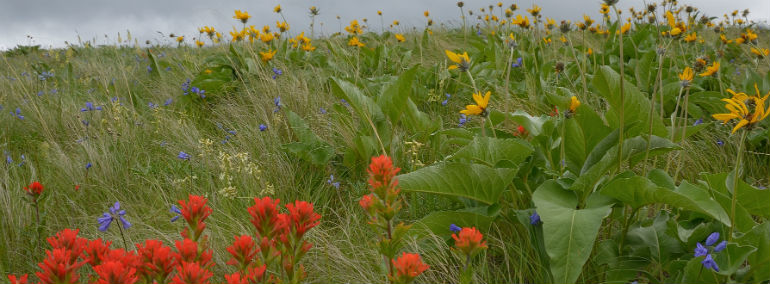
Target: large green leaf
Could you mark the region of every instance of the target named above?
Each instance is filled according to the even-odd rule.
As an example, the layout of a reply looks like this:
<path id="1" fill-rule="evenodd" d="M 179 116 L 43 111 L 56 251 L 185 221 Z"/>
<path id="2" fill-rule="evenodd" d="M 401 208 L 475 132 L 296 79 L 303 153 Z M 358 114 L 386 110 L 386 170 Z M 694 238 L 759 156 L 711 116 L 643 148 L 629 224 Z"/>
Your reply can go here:
<path id="1" fill-rule="evenodd" d="M 591 191 L 601 178 L 605 174 L 611 169 L 616 168 L 619 164 L 617 145 L 608 149 L 597 146 L 588 157 L 579 177 L 572 183 L 571 189 L 578 191 Z M 623 145 L 623 160 L 628 160 L 632 164 L 643 159 L 648 146 L 647 140 L 640 136 L 636 136 L 625 140 Z M 651 136 L 649 144 L 650 157 L 670 151 L 678 148 L 677 145 L 666 139 L 655 136 Z M 601 159 L 593 163 L 593 157 L 598 157 L 601 156 Z M 607 138 L 599 144 L 607 145 Z"/>
<path id="2" fill-rule="evenodd" d="M 671 205 L 675 207 L 706 214 L 730 227 L 730 218 L 717 202 L 713 200 L 705 190 L 684 181 L 675 192 L 657 185 L 648 179 L 640 176 L 634 176 L 627 178 L 618 178 L 605 185 L 599 193 L 615 198 L 636 209 L 648 204 L 662 203 Z"/>
<path id="3" fill-rule="evenodd" d="M 449 158 L 451 160 L 463 160 L 475 162 L 480 162 L 492 167 L 496 167 L 517 168 L 520 163 L 529 156 L 535 150 L 527 142 L 520 139 L 505 139 L 486 137 L 477 137 L 469 144 L 462 148 Z"/>
<path id="4" fill-rule="evenodd" d="M 412 83 L 414 80 L 418 65 L 416 65 L 404 72 L 395 80 L 387 86 L 377 99 L 377 102 L 382 109 L 382 110 L 390 119 L 393 124 L 399 121 L 405 110 L 407 101 L 412 91 Z"/>
<path id="5" fill-rule="evenodd" d="M 324 165 L 335 155 L 335 151 L 333 147 L 315 135 L 303 119 L 298 115 L 291 111 L 287 111 L 287 117 L 293 133 L 298 138 L 299 142 L 294 142 L 283 145 L 284 149 L 296 155 L 302 159 L 310 162 L 315 165 Z"/>
<path id="6" fill-rule="evenodd" d="M 737 199 L 738 203 L 750 213 L 754 215 L 762 216 L 766 218 L 770 218 L 770 190 L 762 190 L 754 187 L 741 180 L 738 183 L 738 190 Z M 724 173 L 717 174 L 708 174 L 704 175 L 707 181 L 711 185 L 718 186 L 720 191 L 727 192 L 722 190 L 732 187 L 732 174 Z"/>
<path id="7" fill-rule="evenodd" d="M 629 246 L 633 251 L 632 255 L 642 257 L 651 258 L 661 264 L 667 262 L 672 255 L 677 255 L 684 251 L 674 231 L 669 233 L 668 228 L 669 216 L 666 214 L 659 214 L 651 225 L 637 227 L 629 230 L 627 237 Z"/>
<path id="8" fill-rule="evenodd" d="M 750 255 L 748 259 L 754 279 L 753 283 L 761 283 L 770 280 L 770 222 L 766 222 L 756 226 L 750 231 L 740 238 L 736 239 L 737 244 L 748 245 L 758 248 L 755 254 Z"/>
<path id="9" fill-rule="evenodd" d="M 364 120 L 363 122 L 367 129 L 371 129 L 376 132 L 384 146 L 390 142 L 391 132 L 392 132 L 385 115 L 379 105 L 370 97 L 364 95 L 358 87 L 347 81 L 337 78 L 332 78 L 331 82 L 333 93 L 338 97 L 346 100 L 360 118 Z"/>
<path id="10" fill-rule="evenodd" d="M 567 166 L 574 172 L 579 172 L 588 156 L 595 147 L 607 136 L 613 131 L 605 125 L 603 120 L 587 105 L 581 105 L 577 110 L 575 115 L 571 118 L 564 121 L 565 125 L 564 141 Z"/>
<path id="11" fill-rule="evenodd" d="M 738 270 L 745 262 L 750 255 L 758 249 L 747 245 L 745 246 L 729 243 L 723 251 L 714 254 L 714 259 L 720 269 L 719 274 L 726 275 L 731 275 L 738 271 Z"/>
<path id="12" fill-rule="evenodd" d="M 554 180 L 550 180 L 543 183 L 535 192 L 532 198 L 543 223 L 543 230 L 546 249 L 549 256 L 554 283 L 574 283 L 581 273 L 583 266 L 588 259 L 590 255 L 600 227 L 604 218 L 611 213 L 611 205 L 602 206 L 594 208 L 576 209 L 578 200 L 574 192 L 566 190 Z"/>
<path id="13" fill-rule="evenodd" d="M 649 131 L 650 111 L 651 104 L 646 95 L 639 91 L 637 87 L 629 81 L 625 81 L 623 86 L 625 97 L 623 106 L 624 114 L 624 123 L 628 131 L 626 132 L 628 136 L 635 136 Z M 608 120 L 613 128 L 618 128 L 620 122 L 612 118 L 617 118 L 621 109 L 619 74 L 609 66 L 600 66 L 593 78 L 592 84 L 598 92 L 599 95 L 607 99 L 612 108 L 612 112 L 613 116 L 608 116 Z M 656 112 L 653 112 L 653 135 L 662 136 L 666 135 L 667 131 L 664 124 L 659 118 Z"/>
<path id="14" fill-rule="evenodd" d="M 420 169 L 416 171 L 398 176 L 399 184 L 403 191 L 422 192 L 466 198 L 479 201 L 488 204 L 496 203 L 504 189 L 511 183 L 516 172 L 514 169 L 501 168 L 497 169 L 484 165 L 453 162 L 442 162 Z"/>

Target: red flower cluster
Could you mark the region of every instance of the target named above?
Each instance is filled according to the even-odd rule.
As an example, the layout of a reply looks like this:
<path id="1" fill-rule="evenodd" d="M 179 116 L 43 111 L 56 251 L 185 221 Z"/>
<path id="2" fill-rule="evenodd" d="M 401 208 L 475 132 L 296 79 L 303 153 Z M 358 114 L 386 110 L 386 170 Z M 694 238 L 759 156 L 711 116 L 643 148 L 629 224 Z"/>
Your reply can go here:
<path id="1" fill-rule="evenodd" d="M 481 250 L 487 248 L 486 241 L 483 241 L 483 234 L 474 227 L 470 228 L 464 227 L 466 228 L 462 228 L 459 234 L 452 234 L 452 237 L 455 241 L 455 245 L 457 249 L 467 256 L 473 256 Z"/>
<path id="2" fill-rule="evenodd" d="M 130 284 L 137 283 L 186 283 L 207 284 L 213 276 L 211 269 L 214 264 L 204 231 L 206 227 L 205 221 L 213 211 L 206 204 L 208 199 L 190 194 L 188 200 L 179 200 L 181 215 L 188 223 L 182 234 L 184 239 L 175 241 L 175 249 L 164 245 L 161 241 L 151 239 L 136 245 L 136 250 L 110 249 L 111 242 L 100 239 L 90 240 L 78 237 L 79 230 L 65 229 L 46 239 L 52 248 L 46 251 L 47 257 L 39 264 L 40 270 L 36 274 L 41 283 L 80 283 L 80 268 L 87 264 L 95 274 L 86 276 L 89 283 L 105 284 L 110 283 Z M 273 263 L 276 268 L 282 268 L 284 272 L 271 275 L 269 281 L 273 283 L 285 282 L 298 283 L 306 276 L 303 267 L 298 261 L 313 246 L 302 238 L 309 230 L 318 225 L 321 216 L 315 212 L 312 204 L 302 200 L 286 205 L 286 213 L 279 213 L 279 201 L 266 197 L 262 199 L 255 198 L 255 205 L 248 209 L 260 240 L 260 245 L 250 235 L 236 236 L 233 244 L 226 249 L 233 257 L 226 263 L 239 268 L 235 273 L 225 275 L 226 283 L 259 283 L 264 282 L 268 266 Z M 28 275 L 7 275 L 11 283 L 28 283 Z M 32 184 L 28 192 L 41 192 L 42 186 Z M 270 252 L 259 257 L 260 250 Z"/>
<path id="3" fill-rule="evenodd" d="M 380 222 L 389 222 L 396 214 L 400 209 L 400 204 L 398 199 L 398 195 L 400 191 L 397 187 L 399 181 L 394 177 L 401 169 L 394 167 L 391 158 L 384 155 L 376 157 L 373 157 L 368 169 L 369 178 L 368 181 L 371 194 L 363 196 L 359 203 L 360 206 L 369 213 L 371 218 L 370 223 L 374 224 Z"/>
<path id="4" fill-rule="evenodd" d="M 367 171 L 369 174 L 368 184 L 373 188 L 377 188 L 385 186 L 388 187 L 397 187 L 397 181 L 392 180 L 400 170 L 400 168 L 394 168 L 390 157 L 383 155 L 377 157 L 373 157 L 371 162 Z"/>
<path id="5" fill-rule="evenodd" d="M 23 188 L 27 193 L 35 198 L 40 195 L 41 195 L 44 189 L 43 185 L 36 181 L 31 183 L 28 187 Z"/>
<path id="6" fill-rule="evenodd" d="M 422 273 L 429 268 L 429 265 L 423 263 L 419 254 L 413 253 L 408 253 L 404 252 L 398 259 L 391 260 L 393 265 L 395 269 L 395 275 L 391 275 L 391 280 L 395 283 L 409 283 L 416 277 Z"/>

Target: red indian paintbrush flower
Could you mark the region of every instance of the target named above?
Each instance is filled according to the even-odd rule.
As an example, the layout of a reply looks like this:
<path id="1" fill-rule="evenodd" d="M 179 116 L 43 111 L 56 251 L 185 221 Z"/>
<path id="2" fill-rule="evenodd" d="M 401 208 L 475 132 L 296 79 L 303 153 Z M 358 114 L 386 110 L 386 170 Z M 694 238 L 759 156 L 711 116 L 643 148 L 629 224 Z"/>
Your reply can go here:
<path id="1" fill-rule="evenodd" d="M 295 201 L 295 204 L 287 204 L 286 207 L 289 212 L 289 218 L 297 238 L 301 238 L 307 231 L 319 224 L 320 215 L 314 212 L 313 204 L 305 201 Z"/>
<path id="2" fill-rule="evenodd" d="M 375 201 L 374 198 L 375 198 L 373 194 L 367 194 L 369 195 L 365 195 L 359 200 L 359 204 L 365 211 L 369 212 L 371 208 Z"/>
<path id="3" fill-rule="evenodd" d="M 377 157 L 373 157 L 370 165 L 368 170 L 369 176 L 368 182 L 371 187 L 376 188 L 383 186 L 390 186 L 393 178 L 400 170 L 400 168 L 394 168 L 390 157 L 383 155 Z M 391 186 L 395 186 L 397 182 L 392 182 L 395 183 Z"/>
<path id="4" fill-rule="evenodd" d="M 28 282 L 28 274 L 24 274 L 24 275 L 18 277 L 15 275 L 9 275 L 11 274 L 7 275 L 7 276 L 10 282 L 10 284 L 27 284 Z"/>
<path id="5" fill-rule="evenodd" d="M 56 248 L 51 251 L 46 251 L 47 257 L 42 262 L 37 264 L 42 270 L 36 273 L 41 283 L 45 284 L 62 283 L 73 284 L 78 283 L 79 277 L 77 270 L 86 263 L 83 261 L 77 262 L 78 255 L 73 254 L 73 252 L 64 248 Z"/>
<path id="6" fill-rule="evenodd" d="M 166 279 L 171 273 L 174 267 L 174 258 L 172 255 L 170 246 L 164 246 L 162 242 L 158 240 L 146 240 L 144 244 L 136 244 L 137 250 L 141 263 L 138 268 L 138 274 L 142 279 L 144 283 L 151 283 L 156 280 L 159 283 L 165 283 Z"/>
<path id="7" fill-rule="evenodd" d="M 136 275 L 136 268 L 127 265 L 117 260 L 110 260 L 94 267 L 94 270 L 99 277 L 99 279 L 94 283 L 99 284 L 133 284 L 137 282 L 138 278 Z"/>
<path id="8" fill-rule="evenodd" d="M 254 267 L 248 270 L 246 274 L 241 274 L 241 272 L 236 272 L 232 274 L 225 275 L 225 277 L 227 284 L 239 284 L 260 283 L 263 277 L 266 270 L 266 265 L 263 264 L 262 266 Z"/>
<path id="9" fill-rule="evenodd" d="M 256 245 L 252 237 L 247 235 L 240 236 L 234 236 L 235 240 L 231 246 L 227 247 L 227 251 L 233 256 L 227 263 L 229 265 L 238 266 L 240 270 L 244 270 L 254 261 L 259 249 Z"/>
<path id="10" fill-rule="evenodd" d="M 408 253 L 404 252 L 401 256 L 396 259 L 391 260 L 394 268 L 395 268 L 395 276 L 391 276 L 393 282 L 400 283 L 409 283 L 416 277 L 422 273 L 429 268 L 429 265 L 425 264 L 421 261 L 420 255 L 415 253 Z"/>
<path id="11" fill-rule="evenodd" d="M 87 256 L 85 259 L 89 265 L 93 267 L 98 265 L 102 263 L 105 259 L 110 249 L 108 248 L 112 243 L 108 241 L 104 242 L 100 237 L 99 239 L 93 240 L 88 242 L 88 245 L 85 249 Z"/>
<path id="12" fill-rule="evenodd" d="M 193 262 L 191 263 L 185 262 L 177 267 L 177 273 L 173 279 L 172 278 L 171 284 L 206 284 L 210 283 L 209 280 L 213 275 L 213 273 L 202 267 L 197 263 Z"/>
<path id="13" fill-rule="evenodd" d="M 36 181 L 31 183 L 28 187 L 24 187 L 24 189 L 28 194 L 33 196 L 34 197 L 41 195 L 44 189 L 43 185 Z"/>
<path id="14" fill-rule="evenodd" d="M 178 266 L 184 263 L 190 263 L 194 262 L 198 264 L 202 267 L 207 267 L 211 264 L 212 252 L 211 250 L 206 250 L 199 253 L 199 245 L 191 239 L 185 239 L 181 241 L 176 240 L 176 247 L 178 252 L 173 255 Z"/>
<path id="15" fill-rule="evenodd" d="M 483 235 L 475 227 L 469 228 L 465 227 L 457 234 L 452 234 L 452 237 L 455 241 L 455 245 L 457 249 L 467 256 L 471 256 L 475 254 L 482 249 L 487 249 L 486 241 L 483 241 Z"/>
<path id="16" fill-rule="evenodd" d="M 261 198 L 254 198 L 255 204 L 247 209 L 251 217 L 251 221 L 258 233 L 258 237 L 265 237 L 272 238 L 277 230 L 277 224 L 279 220 L 278 205 L 281 200 L 277 199 L 274 200 L 269 197 Z"/>
<path id="17" fill-rule="evenodd" d="M 47 238 L 47 242 L 51 245 L 53 249 L 64 249 L 70 252 L 72 252 L 68 255 L 72 258 L 68 260 L 71 263 L 75 263 L 85 249 L 88 244 L 88 239 L 78 237 L 79 229 L 72 230 L 67 228 L 59 232 L 57 232 L 55 236 Z"/>
<path id="18" fill-rule="evenodd" d="M 181 215 L 188 224 L 194 230 L 192 238 L 193 240 L 197 240 L 200 236 L 205 228 L 205 219 L 209 217 L 213 211 L 211 208 L 206 205 L 208 200 L 202 196 L 194 195 L 189 195 L 188 200 L 189 201 L 179 200 Z M 182 236 L 186 238 L 190 237 L 188 233 L 188 229 L 186 229 L 182 232 Z"/>

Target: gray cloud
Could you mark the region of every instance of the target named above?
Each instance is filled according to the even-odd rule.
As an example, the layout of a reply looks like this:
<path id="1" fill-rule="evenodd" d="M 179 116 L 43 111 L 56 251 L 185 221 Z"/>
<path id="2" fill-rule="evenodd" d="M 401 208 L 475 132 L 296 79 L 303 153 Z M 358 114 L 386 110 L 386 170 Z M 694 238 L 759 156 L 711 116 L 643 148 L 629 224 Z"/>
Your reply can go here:
<path id="1" fill-rule="evenodd" d="M 161 38 L 157 31 L 185 35 L 189 39 L 198 35 L 197 28 L 206 25 L 215 27 L 225 35 L 234 28 L 242 25 L 231 18 L 235 9 L 246 10 L 253 16 L 248 23 L 260 27 L 267 24 L 273 26 L 281 17 L 272 11 L 274 6 L 280 3 L 294 34 L 309 29 L 308 7 L 317 6 L 322 13 L 316 20 L 316 30 L 323 29 L 322 33 L 329 34 L 339 30 L 340 23 L 335 16 L 340 15 L 343 27 L 352 19 L 368 18 L 370 30 L 380 31 L 380 20 L 375 11 L 382 10 L 386 27 L 395 19 L 401 22 L 401 29 L 407 30 L 412 26 L 422 27 L 426 24 L 422 12 L 429 9 L 432 19 L 438 23 L 457 24 L 459 20 L 459 11 L 453 0 L 431 0 L 411 1 L 403 0 L 381 1 L 374 0 L 286 1 L 257 1 L 235 0 L 231 1 L 175 0 L 166 1 L 158 0 L 117 1 L 111 0 L 71 0 L 67 1 L 51 0 L 0 0 L 0 26 L 4 27 L 0 38 L 0 49 L 7 49 L 19 44 L 39 44 L 45 47 L 62 47 L 65 41 L 77 42 L 79 35 L 84 41 L 96 39 L 97 44 L 115 44 L 119 32 L 124 40 L 127 30 L 142 43 L 146 40 L 172 42 L 166 38 Z M 522 13 L 535 2 L 543 8 L 542 13 L 549 18 L 578 20 L 584 13 L 598 19 L 599 1 L 540 0 L 540 1 L 515 2 L 519 7 L 518 13 Z M 736 0 L 730 1 L 700 0 L 686 3 L 697 7 L 710 16 L 720 16 L 733 10 L 749 8 L 752 12 L 749 18 L 760 21 L 767 21 L 770 17 L 770 1 L 760 0 Z M 466 1 L 466 8 L 478 9 L 497 2 L 488 1 Z M 643 0 L 621 0 L 619 5 L 623 8 L 634 6 L 640 8 L 644 6 Z M 502 2 L 507 6 L 512 2 Z M 27 35 L 33 36 L 31 41 Z"/>

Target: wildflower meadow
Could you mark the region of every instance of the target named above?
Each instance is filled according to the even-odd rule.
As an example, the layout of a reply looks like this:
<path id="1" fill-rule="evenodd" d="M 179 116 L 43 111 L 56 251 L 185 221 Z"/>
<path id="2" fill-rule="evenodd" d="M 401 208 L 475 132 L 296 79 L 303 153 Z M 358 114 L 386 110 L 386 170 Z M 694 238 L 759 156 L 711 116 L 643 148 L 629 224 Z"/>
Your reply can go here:
<path id="1" fill-rule="evenodd" d="M 230 27 L 199 23 L 197 34 L 175 35 L 153 42 L 123 34 L 112 46 L 81 41 L 56 49 L 24 44 L 3 52 L 0 67 L 0 283 L 670 283 L 770 283 L 770 171 L 770 32 L 767 25 L 749 21 L 750 10 L 724 11 L 725 15 L 708 15 L 688 3 L 668 0 L 626 10 L 616 8 L 617 0 L 593 3 L 601 18 L 582 17 L 580 21 L 553 19 L 536 4 L 445 2 L 457 8 L 457 18 L 449 23 L 434 22 L 429 11 L 405 11 L 424 17 L 424 24 L 406 27 L 394 16 L 375 10 L 343 22 L 330 34 L 320 34 L 315 17 L 335 10 L 323 0 L 303 11 L 257 5 L 233 11 Z M 274 19 L 254 19 L 248 11 L 272 9 Z M 295 26 L 286 16 L 310 18 L 311 26 Z"/>

